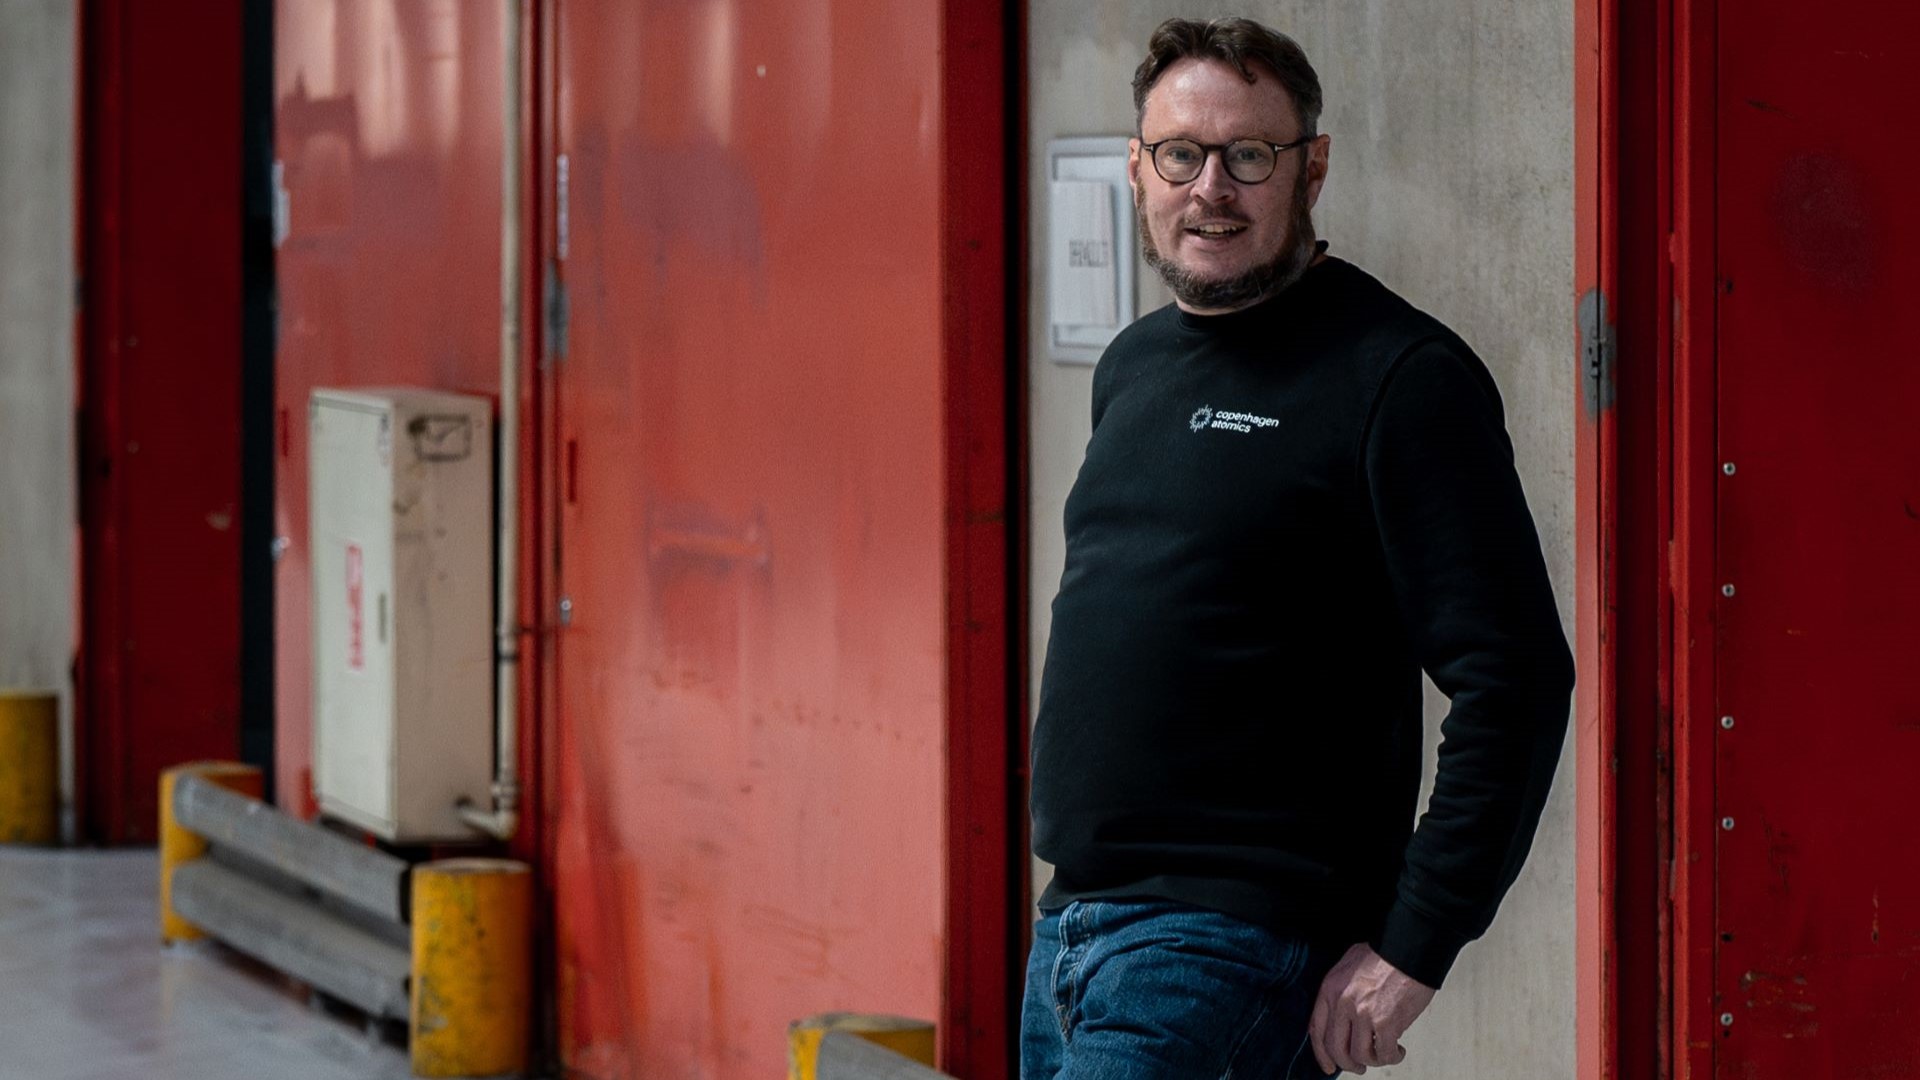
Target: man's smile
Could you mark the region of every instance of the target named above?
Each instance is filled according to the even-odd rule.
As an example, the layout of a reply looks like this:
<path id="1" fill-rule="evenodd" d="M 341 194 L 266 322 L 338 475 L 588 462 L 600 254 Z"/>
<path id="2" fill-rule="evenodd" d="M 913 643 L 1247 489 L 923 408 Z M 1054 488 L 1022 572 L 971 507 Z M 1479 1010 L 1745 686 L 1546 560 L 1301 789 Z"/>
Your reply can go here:
<path id="1" fill-rule="evenodd" d="M 1248 224 L 1240 222 L 1210 221 L 1186 226 L 1184 231 L 1187 236 L 1195 239 L 1205 246 L 1223 246 L 1248 229 Z"/>

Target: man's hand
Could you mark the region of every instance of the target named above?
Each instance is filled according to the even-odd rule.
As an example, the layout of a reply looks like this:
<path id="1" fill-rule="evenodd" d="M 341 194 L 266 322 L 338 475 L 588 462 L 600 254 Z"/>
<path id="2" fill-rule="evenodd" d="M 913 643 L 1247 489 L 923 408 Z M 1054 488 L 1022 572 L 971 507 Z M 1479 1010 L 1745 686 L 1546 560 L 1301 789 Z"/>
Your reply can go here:
<path id="1" fill-rule="evenodd" d="M 1397 1065 L 1407 1057 L 1398 1040 L 1428 1006 L 1437 992 L 1399 971 L 1363 942 L 1353 945 L 1323 980 L 1309 1023 L 1310 1042 L 1323 1073 L 1337 1069 L 1363 1075 L 1369 1065 Z"/>

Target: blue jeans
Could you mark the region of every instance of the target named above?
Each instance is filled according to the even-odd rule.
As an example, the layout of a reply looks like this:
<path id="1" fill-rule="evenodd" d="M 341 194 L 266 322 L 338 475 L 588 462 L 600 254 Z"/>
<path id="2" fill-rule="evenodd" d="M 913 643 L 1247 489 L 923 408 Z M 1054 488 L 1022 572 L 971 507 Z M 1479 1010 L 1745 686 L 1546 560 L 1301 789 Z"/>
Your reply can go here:
<path id="1" fill-rule="evenodd" d="M 1021 1080 L 1198 1080 L 1215 1077 L 1254 1080 L 1321 1080 L 1321 1073 L 1307 1040 L 1307 1025 L 1322 979 L 1338 958 L 1329 947 L 1281 934 L 1221 913 L 1161 900 L 1078 900 L 1038 920 L 1028 967 L 1021 1028 Z"/>

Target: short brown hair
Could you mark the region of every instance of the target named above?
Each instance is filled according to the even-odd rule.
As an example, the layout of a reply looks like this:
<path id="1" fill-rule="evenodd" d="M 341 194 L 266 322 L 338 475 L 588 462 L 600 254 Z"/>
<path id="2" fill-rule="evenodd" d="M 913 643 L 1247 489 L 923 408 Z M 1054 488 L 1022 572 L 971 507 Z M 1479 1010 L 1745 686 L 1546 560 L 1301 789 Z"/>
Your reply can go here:
<path id="1" fill-rule="evenodd" d="M 1137 69 L 1132 82 L 1138 135 L 1148 93 L 1168 68 L 1178 61 L 1192 56 L 1228 62 L 1249 84 L 1258 81 L 1250 62 L 1257 62 L 1273 72 L 1292 98 L 1303 126 L 1300 138 L 1317 134 L 1317 123 L 1322 107 L 1322 91 L 1318 76 L 1299 44 L 1293 38 L 1250 19 L 1236 17 L 1204 21 L 1174 17 L 1160 24 L 1150 37 L 1147 54 Z"/>

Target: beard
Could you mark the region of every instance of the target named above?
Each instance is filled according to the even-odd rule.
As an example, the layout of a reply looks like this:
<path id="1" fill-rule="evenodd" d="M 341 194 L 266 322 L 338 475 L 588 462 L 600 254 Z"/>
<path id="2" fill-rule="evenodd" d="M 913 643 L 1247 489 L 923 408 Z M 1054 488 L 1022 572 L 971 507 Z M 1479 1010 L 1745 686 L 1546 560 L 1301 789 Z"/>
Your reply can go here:
<path id="1" fill-rule="evenodd" d="M 1287 241 L 1271 259 L 1227 278 L 1205 278 L 1173 262 L 1160 251 L 1154 241 L 1146 218 L 1144 184 L 1135 182 L 1136 212 L 1145 261 L 1156 271 L 1176 298 L 1187 307 L 1202 310 L 1236 310 L 1273 296 L 1298 279 L 1316 255 L 1316 240 L 1308 198 L 1308 172 L 1304 167 L 1298 173 L 1290 202 Z"/>

